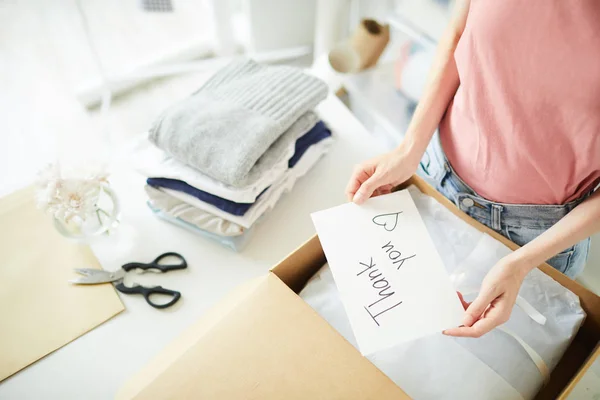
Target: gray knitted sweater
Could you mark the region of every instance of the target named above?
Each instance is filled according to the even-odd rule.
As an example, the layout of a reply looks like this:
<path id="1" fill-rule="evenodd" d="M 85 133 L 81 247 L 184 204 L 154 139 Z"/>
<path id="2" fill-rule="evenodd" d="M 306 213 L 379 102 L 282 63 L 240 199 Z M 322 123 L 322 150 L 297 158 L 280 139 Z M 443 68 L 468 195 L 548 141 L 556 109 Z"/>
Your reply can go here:
<path id="1" fill-rule="evenodd" d="M 260 174 L 261 165 L 267 168 L 269 163 L 256 163 L 261 157 L 274 158 L 278 155 L 265 155 L 268 149 L 283 135 L 289 135 L 289 142 L 299 137 L 298 124 L 293 125 L 298 119 L 312 109 L 327 96 L 328 89 L 325 83 L 315 77 L 307 75 L 297 68 L 285 66 L 265 66 L 248 59 L 236 60 L 221 70 L 194 94 L 169 108 L 156 120 L 150 130 L 149 137 L 152 142 L 175 158 L 224 183 L 237 187 L 244 187 L 248 182 L 251 171 L 256 164 L 259 170 L 253 169 L 252 175 Z M 302 124 L 305 131 L 313 127 Z"/>

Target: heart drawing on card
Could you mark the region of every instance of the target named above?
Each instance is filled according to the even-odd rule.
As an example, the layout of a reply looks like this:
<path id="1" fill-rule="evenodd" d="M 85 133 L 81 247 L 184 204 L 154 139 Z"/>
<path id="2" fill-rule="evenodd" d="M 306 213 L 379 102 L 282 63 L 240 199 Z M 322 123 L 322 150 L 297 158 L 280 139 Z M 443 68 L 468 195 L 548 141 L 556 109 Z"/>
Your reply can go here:
<path id="1" fill-rule="evenodd" d="M 372 220 L 375 225 L 381 226 L 387 231 L 393 231 L 396 227 L 398 223 L 398 218 L 402 211 L 395 213 L 390 213 L 382 214 L 375 216 Z"/>

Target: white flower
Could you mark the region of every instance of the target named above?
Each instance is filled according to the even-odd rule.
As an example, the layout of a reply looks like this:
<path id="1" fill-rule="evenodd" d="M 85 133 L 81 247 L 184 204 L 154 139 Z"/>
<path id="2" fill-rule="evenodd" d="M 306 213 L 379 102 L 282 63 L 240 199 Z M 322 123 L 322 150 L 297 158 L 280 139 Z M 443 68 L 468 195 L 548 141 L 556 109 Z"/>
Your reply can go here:
<path id="1" fill-rule="evenodd" d="M 84 221 L 90 216 L 94 216 L 97 209 L 97 203 L 103 186 L 107 184 L 107 178 L 105 174 L 92 176 L 84 179 L 65 179 L 61 178 L 59 169 L 55 166 L 51 166 L 43 171 L 39 180 L 40 188 L 37 194 L 38 206 L 59 220 L 67 223 L 71 222 L 74 218 Z"/>
<path id="2" fill-rule="evenodd" d="M 84 220 L 89 216 L 94 214 L 96 210 L 96 205 L 99 197 L 100 189 L 99 182 L 82 180 L 71 180 L 64 181 L 62 187 L 57 191 L 59 200 L 54 211 L 54 216 L 67 222 L 72 218 L 76 216 Z"/>
<path id="3" fill-rule="evenodd" d="M 38 173 L 37 180 L 37 184 L 40 186 L 46 186 L 50 183 L 61 179 L 61 173 L 58 164 L 48 164 Z"/>

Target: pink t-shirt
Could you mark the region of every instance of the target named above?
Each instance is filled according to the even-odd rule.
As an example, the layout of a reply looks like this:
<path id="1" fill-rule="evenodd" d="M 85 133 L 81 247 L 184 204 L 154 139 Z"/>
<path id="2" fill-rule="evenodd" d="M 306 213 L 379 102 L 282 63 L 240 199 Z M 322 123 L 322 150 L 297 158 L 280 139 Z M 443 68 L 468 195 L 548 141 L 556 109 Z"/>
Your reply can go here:
<path id="1" fill-rule="evenodd" d="M 577 198 L 593 188 L 600 181 L 600 0 L 472 0 L 465 30 L 456 48 L 455 59 L 460 78 L 460 86 L 440 126 L 441 143 L 450 163 L 460 177 L 480 195 L 492 201 L 515 204 L 562 204 Z"/>

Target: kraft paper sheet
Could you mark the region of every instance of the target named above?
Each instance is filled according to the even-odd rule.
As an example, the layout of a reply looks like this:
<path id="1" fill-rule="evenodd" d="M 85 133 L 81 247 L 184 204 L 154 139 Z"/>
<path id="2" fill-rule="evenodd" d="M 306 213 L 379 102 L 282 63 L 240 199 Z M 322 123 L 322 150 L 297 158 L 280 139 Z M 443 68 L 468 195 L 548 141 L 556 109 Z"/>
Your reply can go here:
<path id="1" fill-rule="evenodd" d="M 32 186 L 0 199 L 0 381 L 5 379 L 84 334 L 125 309 L 112 285 L 78 286 L 66 282 L 74 277 L 73 268 L 102 268 L 89 248 L 64 238 L 54 229 L 51 218 L 36 208 L 35 191 Z"/>

